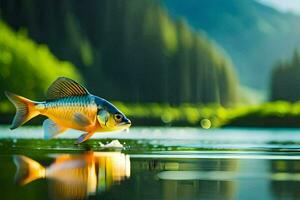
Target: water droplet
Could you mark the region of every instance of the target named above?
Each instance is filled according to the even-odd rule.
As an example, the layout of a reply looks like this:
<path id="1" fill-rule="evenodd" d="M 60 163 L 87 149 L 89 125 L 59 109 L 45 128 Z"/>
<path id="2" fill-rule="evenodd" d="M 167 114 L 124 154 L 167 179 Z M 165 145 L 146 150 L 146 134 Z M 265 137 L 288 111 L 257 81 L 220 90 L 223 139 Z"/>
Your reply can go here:
<path id="1" fill-rule="evenodd" d="M 207 129 L 211 128 L 211 121 L 208 119 L 202 119 L 200 123 L 202 128 Z"/>
<path id="2" fill-rule="evenodd" d="M 166 124 L 171 122 L 172 121 L 172 117 L 170 113 L 166 112 L 167 113 L 163 113 L 163 115 L 161 117 L 162 122 L 166 123 Z"/>

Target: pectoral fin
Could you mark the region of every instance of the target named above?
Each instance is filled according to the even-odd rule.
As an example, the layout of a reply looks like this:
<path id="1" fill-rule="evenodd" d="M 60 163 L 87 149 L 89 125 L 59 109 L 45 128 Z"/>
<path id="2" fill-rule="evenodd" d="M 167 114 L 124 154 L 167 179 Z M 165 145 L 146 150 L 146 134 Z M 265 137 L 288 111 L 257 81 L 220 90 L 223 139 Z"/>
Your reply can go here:
<path id="1" fill-rule="evenodd" d="M 44 139 L 50 139 L 56 136 L 66 130 L 68 129 L 65 127 L 63 127 L 59 125 L 50 119 L 46 119 L 46 121 L 45 119 L 43 123 L 44 135 Z"/>
<path id="2" fill-rule="evenodd" d="M 91 125 L 92 123 L 86 116 L 80 113 L 75 113 L 73 117 L 74 122 L 78 124 L 79 126 L 84 127 Z"/>
<path id="3" fill-rule="evenodd" d="M 91 133 L 85 133 L 80 136 L 75 143 L 75 144 L 79 144 L 89 139 L 94 133 L 93 132 Z"/>

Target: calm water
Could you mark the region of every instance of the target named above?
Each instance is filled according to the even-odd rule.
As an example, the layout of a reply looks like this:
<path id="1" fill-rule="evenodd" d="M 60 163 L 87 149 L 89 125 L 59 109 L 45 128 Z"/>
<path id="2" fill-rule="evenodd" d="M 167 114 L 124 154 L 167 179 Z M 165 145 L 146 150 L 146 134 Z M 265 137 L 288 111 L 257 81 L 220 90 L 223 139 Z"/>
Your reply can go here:
<path id="1" fill-rule="evenodd" d="M 223 129 L 207 130 L 184 128 L 133 128 L 130 132 L 99 134 L 86 143 L 78 146 L 74 145 L 74 139 L 81 134 L 77 132 L 68 132 L 57 139 L 46 141 L 42 140 L 42 130 L 38 128 L 22 128 L 12 132 L 6 127 L 0 127 L 0 183 L 1 199 L 163 199 L 252 199 L 300 199 L 300 129 Z M 119 143 L 115 141 L 109 144 L 114 139 L 118 139 Z"/>

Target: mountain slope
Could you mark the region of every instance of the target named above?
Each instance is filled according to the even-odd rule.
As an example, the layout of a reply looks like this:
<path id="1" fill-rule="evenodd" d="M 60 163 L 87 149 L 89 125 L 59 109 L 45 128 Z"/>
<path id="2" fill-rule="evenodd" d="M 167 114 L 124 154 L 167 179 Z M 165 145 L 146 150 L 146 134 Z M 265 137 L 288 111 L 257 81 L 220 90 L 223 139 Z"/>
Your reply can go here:
<path id="1" fill-rule="evenodd" d="M 224 47 L 224 48 L 231 57 L 236 67 L 242 84 L 258 89 L 264 89 L 268 88 L 270 80 L 270 73 L 274 63 L 279 59 L 284 58 L 291 54 L 293 49 L 300 46 L 300 17 L 289 13 L 282 13 L 274 9 L 253 0 L 198 0 L 165 0 L 165 5 L 173 16 L 184 16 L 195 29 L 202 29 L 211 37 Z"/>

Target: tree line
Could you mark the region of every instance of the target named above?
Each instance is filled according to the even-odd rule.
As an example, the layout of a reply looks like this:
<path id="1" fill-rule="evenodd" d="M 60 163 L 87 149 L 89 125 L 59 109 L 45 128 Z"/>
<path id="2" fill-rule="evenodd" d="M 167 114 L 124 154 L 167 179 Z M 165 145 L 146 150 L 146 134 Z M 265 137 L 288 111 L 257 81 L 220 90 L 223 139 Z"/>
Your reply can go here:
<path id="1" fill-rule="evenodd" d="M 185 103 L 196 103 L 203 104 L 212 103 L 225 105 L 233 105 L 237 99 L 237 80 L 230 60 L 221 49 L 204 34 L 191 29 L 184 19 L 172 19 L 158 1 L 152 0 L 147 1 L 135 0 L 94 0 L 84 1 L 62 0 L 33 0 L 29 1 L 9 0 L 2 0 L 0 6 L 0 17 L 15 29 L 26 28 L 29 36 L 39 43 L 46 43 L 50 49 L 59 59 L 72 61 L 82 75 L 88 87 L 92 92 L 104 97 L 125 102 L 155 102 L 176 104 Z"/>
<path id="2" fill-rule="evenodd" d="M 284 100 L 292 102 L 299 101 L 300 99 L 300 55 L 297 49 L 296 49 L 291 59 L 279 61 L 274 68 L 272 75 L 271 84 L 271 100 L 275 101 L 278 100 Z"/>

